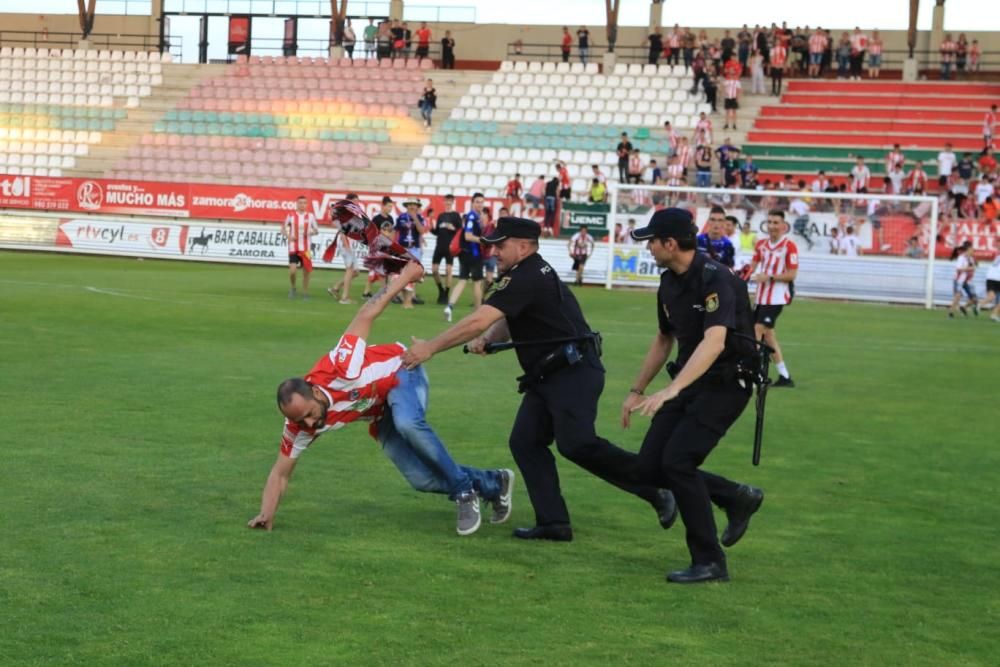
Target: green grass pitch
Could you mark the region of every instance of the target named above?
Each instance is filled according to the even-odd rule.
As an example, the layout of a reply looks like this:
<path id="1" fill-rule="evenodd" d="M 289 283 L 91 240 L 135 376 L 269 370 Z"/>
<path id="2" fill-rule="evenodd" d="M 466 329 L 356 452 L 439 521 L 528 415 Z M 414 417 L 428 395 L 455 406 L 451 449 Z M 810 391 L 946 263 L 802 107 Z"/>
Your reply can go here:
<path id="1" fill-rule="evenodd" d="M 323 292 L 331 273 L 319 274 L 312 301 L 288 301 L 284 269 L 0 252 L 0 510 L 0 665 L 192 665 L 996 665 L 1000 620 L 1000 562 L 996 513 L 1000 458 L 995 417 L 1000 326 L 984 318 L 948 321 L 941 310 L 800 301 L 784 313 L 778 330 L 797 389 L 771 392 L 761 468 L 750 466 L 753 414 L 748 410 L 708 460 L 708 469 L 764 487 L 768 497 L 743 541 L 728 552 L 732 583 L 688 588 L 665 584 L 664 572 L 688 564 L 681 526 L 662 532 L 651 509 L 559 458 L 561 478 L 577 536 L 573 544 L 525 543 L 511 539 L 510 528 L 533 521 L 523 486 L 516 489 L 513 521 L 461 539 L 454 534 L 454 506 L 443 497 L 413 492 L 359 425 L 323 437 L 303 456 L 270 534 L 246 529 L 276 451 L 281 423 L 273 398 L 277 381 L 305 371 L 336 340 L 355 308 L 335 304 Z M 514 466 L 505 443 L 518 399 L 513 355 L 471 359 L 454 350 L 430 361 L 431 419 L 458 461 L 480 466 Z M 624 433 L 617 424 L 619 408 L 656 325 L 651 291 L 578 291 L 588 321 L 604 333 L 607 377 L 598 431 L 627 449 L 638 449 L 646 422 Z M 429 305 L 407 312 L 395 306 L 375 325 L 377 343 L 431 335 L 444 327 L 439 308 Z"/>

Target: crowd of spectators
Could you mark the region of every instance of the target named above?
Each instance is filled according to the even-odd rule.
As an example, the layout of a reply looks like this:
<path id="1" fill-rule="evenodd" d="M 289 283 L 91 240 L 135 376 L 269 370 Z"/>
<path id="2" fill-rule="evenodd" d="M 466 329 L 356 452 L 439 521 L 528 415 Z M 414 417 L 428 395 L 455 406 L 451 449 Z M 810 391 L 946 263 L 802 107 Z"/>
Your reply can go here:
<path id="1" fill-rule="evenodd" d="M 411 31 L 407 21 L 393 20 L 383 20 L 376 24 L 374 18 L 369 18 L 361 36 L 364 48 L 361 54 L 364 58 L 391 59 L 415 57 L 419 60 L 429 58 L 433 34 L 426 22 L 422 22 L 416 31 Z M 442 69 L 454 69 L 455 58 L 454 54 L 455 42 L 450 30 L 446 30 L 440 41 L 441 65 Z M 354 59 L 358 38 L 349 18 L 345 22 L 343 38 L 343 45 L 348 57 Z"/>

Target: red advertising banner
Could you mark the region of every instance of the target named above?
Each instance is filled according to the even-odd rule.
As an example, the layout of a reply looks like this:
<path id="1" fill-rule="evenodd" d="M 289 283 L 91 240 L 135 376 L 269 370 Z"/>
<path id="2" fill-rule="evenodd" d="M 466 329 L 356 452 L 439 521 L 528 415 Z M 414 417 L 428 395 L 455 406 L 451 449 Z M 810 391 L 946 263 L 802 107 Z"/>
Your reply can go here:
<path id="1" fill-rule="evenodd" d="M 249 47 L 251 24 L 251 18 L 247 16 L 231 16 L 229 22 L 228 51 L 231 54 L 249 54 Z"/>

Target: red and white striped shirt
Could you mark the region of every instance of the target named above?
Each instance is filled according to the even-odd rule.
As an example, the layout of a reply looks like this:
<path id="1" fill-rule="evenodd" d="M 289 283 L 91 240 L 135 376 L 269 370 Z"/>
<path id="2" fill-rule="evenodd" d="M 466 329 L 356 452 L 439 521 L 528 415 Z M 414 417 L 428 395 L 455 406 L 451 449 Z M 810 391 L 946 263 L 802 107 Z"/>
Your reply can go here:
<path id="1" fill-rule="evenodd" d="M 672 31 L 668 37 L 668 45 L 671 49 L 675 49 L 679 48 L 680 44 L 680 35 L 676 31 Z"/>
<path id="2" fill-rule="evenodd" d="M 770 64 L 776 68 L 783 68 L 787 55 L 787 50 L 784 46 L 776 45 L 770 51 Z"/>
<path id="3" fill-rule="evenodd" d="M 691 147 L 688 143 L 687 145 L 680 145 L 677 150 L 677 154 L 679 159 L 679 164 L 682 168 L 686 168 L 691 164 L 692 156 L 692 151 Z"/>
<path id="4" fill-rule="evenodd" d="M 871 40 L 868 45 L 868 53 L 871 55 L 881 55 L 882 51 L 883 43 L 881 39 Z"/>
<path id="5" fill-rule="evenodd" d="M 771 276 L 780 274 L 786 271 L 798 268 L 798 252 L 796 244 L 785 235 L 777 242 L 772 244 L 769 238 L 760 239 L 756 244 L 752 264 L 757 268 L 756 272 Z M 788 282 L 767 281 L 758 283 L 756 298 L 756 305 L 784 305 L 790 303 L 791 295 Z"/>
<path id="6" fill-rule="evenodd" d="M 825 35 L 821 33 L 815 33 L 809 37 L 809 52 L 819 54 L 825 51 L 827 43 L 827 39 Z"/>
<path id="7" fill-rule="evenodd" d="M 706 118 L 697 122 L 695 132 L 696 144 L 703 145 L 711 145 L 711 139 L 712 123 L 710 119 Z"/>
<path id="8" fill-rule="evenodd" d="M 952 41 L 943 41 L 940 46 L 940 53 L 942 62 L 951 62 L 954 57 L 954 55 L 956 48 L 956 43 Z"/>
<path id="9" fill-rule="evenodd" d="M 725 99 L 737 99 L 739 96 L 741 88 L 741 82 L 737 79 L 728 79 L 724 81 Z"/>
<path id="10" fill-rule="evenodd" d="M 901 168 L 905 165 L 905 155 L 900 151 L 894 151 L 889 152 L 886 157 L 886 171 L 887 173 L 892 170 L 893 166 L 897 165 Z"/>
<path id="11" fill-rule="evenodd" d="M 667 136 L 669 143 L 671 151 L 676 151 L 678 144 L 678 135 L 671 125 L 671 129 L 667 132 Z"/>
<path id="12" fill-rule="evenodd" d="M 310 248 L 310 236 L 318 232 L 318 228 L 315 216 L 308 212 L 300 213 L 296 211 L 287 216 L 284 224 L 285 234 L 288 240 L 288 250 L 289 254 L 308 252 Z"/>
<path id="13" fill-rule="evenodd" d="M 678 163 L 668 165 L 666 168 L 666 172 L 667 178 L 666 185 L 677 187 L 685 184 L 683 177 L 684 165 L 678 162 Z"/>
<path id="14" fill-rule="evenodd" d="M 984 135 L 992 136 L 996 121 L 995 113 L 991 110 L 986 113 L 984 117 L 983 132 Z"/>
<path id="15" fill-rule="evenodd" d="M 306 381 L 322 390 L 330 404 L 323 427 L 314 429 L 304 428 L 286 418 L 280 448 L 282 456 L 297 458 L 321 433 L 339 429 L 351 422 L 359 420 L 374 422 L 383 416 L 387 394 L 399 383 L 396 375 L 402 365 L 402 357 L 406 347 L 398 343 L 370 346 L 358 336 L 344 335 L 333 349 L 319 360 L 305 377 Z M 374 438 L 374 427 L 370 430 Z"/>
<path id="16" fill-rule="evenodd" d="M 921 168 L 914 168 L 908 176 L 910 191 L 919 191 L 921 192 L 925 190 L 927 181 L 927 175 Z"/>

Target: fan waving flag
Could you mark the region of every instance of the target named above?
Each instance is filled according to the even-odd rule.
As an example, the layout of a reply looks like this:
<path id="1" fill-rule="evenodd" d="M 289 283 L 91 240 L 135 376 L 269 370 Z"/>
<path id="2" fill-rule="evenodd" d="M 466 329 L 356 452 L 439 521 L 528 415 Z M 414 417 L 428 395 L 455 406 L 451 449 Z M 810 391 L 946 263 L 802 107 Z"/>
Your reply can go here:
<path id="1" fill-rule="evenodd" d="M 356 202 L 344 199 L 334 204 L 331 211 L 332 217 L 339 221 L 341 233 L 352 239 L 365 244 L 369 249 L 368 255 L 364 262 L 365 266 L 370 270 L 382 275 L 397 273 L 408 263 L 420 261 L 392 239 L 384 236 Z"/>

